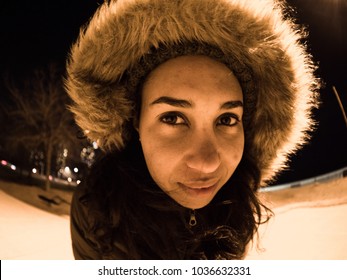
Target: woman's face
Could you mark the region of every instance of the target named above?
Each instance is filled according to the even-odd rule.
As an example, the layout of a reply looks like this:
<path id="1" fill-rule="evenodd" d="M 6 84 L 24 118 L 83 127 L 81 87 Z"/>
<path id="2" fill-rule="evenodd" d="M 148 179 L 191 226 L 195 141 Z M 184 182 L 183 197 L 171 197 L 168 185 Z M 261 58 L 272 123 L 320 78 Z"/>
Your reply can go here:
<path id="1" fill-rule="evenodd" d="M 147 166 L 152 177 L 159 187 L 179 204 L 187 208 L 196 209 L 206 206 L 232 175 L 241 160 L 244 147 L 244 134 L 242 121 L 243 109 L 243 97 L 241 88 L 236 78 L 225 65 L 205 56 L 182 56 L 165 62 L 151 72 L 143 88 L 141 110 L 139 122 L 139 135 Z"/>

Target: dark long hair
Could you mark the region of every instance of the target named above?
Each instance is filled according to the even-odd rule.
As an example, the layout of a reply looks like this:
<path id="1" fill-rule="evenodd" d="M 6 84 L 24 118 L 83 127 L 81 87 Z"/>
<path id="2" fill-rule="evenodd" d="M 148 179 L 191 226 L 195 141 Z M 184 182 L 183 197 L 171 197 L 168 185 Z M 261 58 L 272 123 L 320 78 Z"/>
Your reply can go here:
<path id="1" fill-rule="evenodd" d="M 210 204 L 201 209 L 195 211 L 197 225 L 193 226 L 188 225 L 192 210 L 182 207 L 162 191 L 155 183 L 148 172 L 139 140 L 134 138 L 122 152 L 108 154 L 99 159 L 91 170 L 87 180 L 89 207 L 89 215 L 95 222 L 90 228 L 90 233 L 98 242 L 100 253 L 104 259 L 122 258 L 129 259 L 240 259 L 244 257 L 247 244 L 251 241 L 257 231 L 258 225 L 268 219 L 268 210 L 258 199 L 256 195 L 260 180 L 260 172 L 254 160 L 244 155 L 236 171 L 230 179 L 217 194 Z M 122 256 L 119 256 L 119 250 L 115 254 L 117 243 L 122 249 Z"/>

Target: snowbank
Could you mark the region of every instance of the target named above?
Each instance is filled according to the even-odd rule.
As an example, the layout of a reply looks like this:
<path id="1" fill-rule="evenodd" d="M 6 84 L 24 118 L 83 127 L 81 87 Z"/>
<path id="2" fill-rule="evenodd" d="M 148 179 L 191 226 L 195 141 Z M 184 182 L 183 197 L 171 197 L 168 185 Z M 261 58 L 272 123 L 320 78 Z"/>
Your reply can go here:
<path id="1" fill-rule="evenodd" d="M 69 216 L 58 216 L 39 209 L 18 200 L 12 197 L 0 190 L 0 259 L 14 259 L 28 260 L 32 259 L 39 260 L 64 260 L 73 259 L 69 228 Z"/>

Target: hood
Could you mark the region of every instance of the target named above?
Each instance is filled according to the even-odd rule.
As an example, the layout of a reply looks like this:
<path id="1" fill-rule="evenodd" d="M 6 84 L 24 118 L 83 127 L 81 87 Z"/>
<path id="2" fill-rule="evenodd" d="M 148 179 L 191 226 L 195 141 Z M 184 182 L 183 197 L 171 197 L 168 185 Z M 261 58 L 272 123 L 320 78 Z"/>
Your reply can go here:
<path id="1" fill-rule="evenodd" d="M 312 108 L 317 105 L 317 92 L 319 84 L 314 75 L 315 68 L 311 58 L 302 42 L 305 34 L 289 17 L 282 2 L 267 0 L 166 0 L 117 0 L 103 3 L 88 24 L 81 31 L 78 39 L 72 47 L 67 63 L 66 88 L 74 103 L 71 107 L 77 123 L 91 141 L 97 141 L 100 147 L 106 151 L 120 150 L 126 146 L 129 139 L 127 129 L 134 118 L 135 110 L 132 95 L 137 94 L 128 88 L 126 81 L 127 77 L 143 57 L 161 45 L 173 45 L 183 42 L 199 42 L 213 46 L 221 50 L 226 59 L 239 62 L 251 71 L 254 88 L 251 93 L 255 98 L 250 110 L 251 114 L 249 123 L 245 129 L 245 136 L 247 153 L 258 161 L 263 184 L 270 181 L 286 164 L 288 157 L 304 144 L 313 125 L 311 114 Z"/>

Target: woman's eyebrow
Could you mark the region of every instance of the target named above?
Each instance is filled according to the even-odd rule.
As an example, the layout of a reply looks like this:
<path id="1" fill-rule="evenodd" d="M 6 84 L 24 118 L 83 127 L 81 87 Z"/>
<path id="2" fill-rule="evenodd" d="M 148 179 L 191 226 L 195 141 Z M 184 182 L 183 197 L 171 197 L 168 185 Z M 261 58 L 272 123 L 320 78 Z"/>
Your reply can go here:
<path id="1" fill-rule="evenodd" d="M 150 105 L 161 104 L 166 104 L 177 107 L 188 108 L 192 107 L 192 105 L 189 101 L 166 96 L 162 96 L 150 103 Z"/>
<path id="2" fill-rule="evenodd" d="M 186 100 L 182 99 L 178 99 L 171 97 L 165 96 L 164 96 L 157 98 L 157 99 L 150 103 L 150 105 L 161 104 L 167 104 L 172 106 L 185 108 L 189 108 L 193 107 L 192 103 Z M 243 107 L 243 102 L 239 100 L 235 100 L 237 101 L 229 101 L 222 104 L 220 108 L 223 109 L 232 109 L 238 107 Z"/>
<path id="3" fill-rule="evenodd" d="M 243 107 L 243 102 L 239 100 L 235 100 L 237 101 L 229 101 L 222 104 L 221 109 L 232 109 L 238 107 Z"/>

